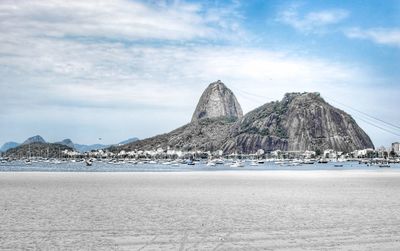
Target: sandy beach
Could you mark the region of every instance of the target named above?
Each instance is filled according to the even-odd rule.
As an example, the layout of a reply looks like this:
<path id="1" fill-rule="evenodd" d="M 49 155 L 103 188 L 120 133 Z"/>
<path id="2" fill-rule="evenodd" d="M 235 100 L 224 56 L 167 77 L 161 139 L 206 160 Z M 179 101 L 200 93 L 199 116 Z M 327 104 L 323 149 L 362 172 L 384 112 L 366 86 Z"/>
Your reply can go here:
<path id="1" fill-rule="evenodd" d="M 143 173 L 73 173 L 39 172 L 0 172 L 0 250 L 183 250 L 250 250 L 254 249 L 281 250 L 400 250 L 400 172 L 387 170 L 381 171 L 250 171 Z"/>

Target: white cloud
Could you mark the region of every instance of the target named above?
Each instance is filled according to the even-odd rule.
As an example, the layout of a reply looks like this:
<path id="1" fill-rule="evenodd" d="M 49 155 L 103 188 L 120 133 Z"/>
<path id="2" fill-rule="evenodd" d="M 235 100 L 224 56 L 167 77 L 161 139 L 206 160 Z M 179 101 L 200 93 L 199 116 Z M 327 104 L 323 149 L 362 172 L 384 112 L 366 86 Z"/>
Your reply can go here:
<path id="1" fill-rule="evenodd" d="M 286 24 L 291 26 L 297 30 L 304 32 L 321 32 L 324 27 L 335 24 L 339 23 L 345 19 L 349 16 L 349 12 L 347 10 L 339 9 L 330 9 L 318 11 L 310 12 L 303 15 L 299 15 L 299 8 L 297 5 L 293 5 L 288 8 L 280 12 L 278 16 L 278 21 Z"/>
<path id="2" fill-rule="evenodd" d="M 345 31 L 345 33 L 349 38 L 364 39 L 369 40 L 375 43 L 385 45 L 400 47 L 400 28 L 373 28 L 367 29 L 353 28 Z"/>
<path id="3" fill-rule="evenodd" d="M 129 107 L 150 105 L 158 102 L 167 107 L 182 107 L 190 102 L 193 107 L 198 95 L 208 82 L 220 79 L 240 90 L 242 86 L 245 83 L 255 89 L 261 89 L 270 95 L 274 93 L 293 90 L 308 90 L 322 88 L 333 84 L 338 85 L 366 78 L 366 74 L 358 66 L 310 57 L 300 57 L 295 54 L 242 47 L 226 46 L 185 45 L 187 46 L 170 45 L 158 46 L 99 42 L 85 43 L 55 39 L 42 38 L 27 46 L 16 44 L 7 47 L 12 51 L 18 51 L 17 55 L 13 54 L 0 56 L 0 65 L 6 65 L 16 73 L 9 75 L 9 83 L 3 82 L 1 88 L 8 93 L 7 98 L 14 100 L 15 95 L 20 96 L 19 89 L 36 92 L 33 99 L 47 95 L 46 100 L 55 103 L 59 100 L 65 100 L 64 104 L 70 104 L 106 107 L 125 106 Z M 246 111 L 261 103 L 243 104 Z M 30 103 L 32 98 L 22 99 Z M 25 77 L 19 75 L 24 71 Z M 10 89 L 11 86 L 20 88 Z"/>
<path id="4" fill-rule="evenodd" d="M 226 18 L 230 25 L 222 22 L 222 17 L 213 12 L 213 8 L 206 9 L 198 4 L 191 4 L 179 1 L 168 4 L 157 3 L 153 4 L 124 0 L 109 1 L 105 0 L 65 1 L 60 0 L 42 1 L 25 1 L 21 0 L 11 1 L 5 0 L 0 5 L 0 17 L 2 21 L 1 29 L 2 33 L 6 32 L 15 35 L 25 36 L 78 37 L 136 40 L 145 39 L 183 40 L 198 39 L 220 39 L 229 32 L 238 30 L 238 23 Z M 215 14 L 213 19 L 209 12 Z"/>
<path id="5" fill-rule="evenodd" d="M 1 43 L 0 74 L 5 77 L 0 81 L 0 92 L 2 93 L 0 119 L 14 120 L 12 128 L 0 128 L 6 130 L 15 130 L 24 125 L 29 133 L 36 128 L 48 127 L 61 128 L 66 133 L 65 137 L 75 138 L 80 128 L 85 131 L 78 135 L 88 143 L 100 133 L 108 131 L 120 139 L 130 135 L 144 137 L 167 131 L 188 122 L 201 93 L 208 83 L 221 79 L 235 92 L 244 110 L 247 111 L 269 101 L 281 98 L 284 92 L 295 91 L 318 91 L 334 93 L 345 86 L 349 93 L 355 93 L 359 81 L 372 79 L 357 66 L 318 58 L 299 56 L 292 53 L 232 46 L 180 45 L 162 45 L 134 44 L 115 42 L 69 40 L 45 37 L 41 37 L 28 40 L 16 40 L 11 43 Z M 55 137 L 60 129 L 53 132 L 48 129 L 44 133 L 53 133 L 46 138 Z M 162 118 L 163 124 L 154 123 Z M 88 129 L 91 122 L 94 129 Z"/>

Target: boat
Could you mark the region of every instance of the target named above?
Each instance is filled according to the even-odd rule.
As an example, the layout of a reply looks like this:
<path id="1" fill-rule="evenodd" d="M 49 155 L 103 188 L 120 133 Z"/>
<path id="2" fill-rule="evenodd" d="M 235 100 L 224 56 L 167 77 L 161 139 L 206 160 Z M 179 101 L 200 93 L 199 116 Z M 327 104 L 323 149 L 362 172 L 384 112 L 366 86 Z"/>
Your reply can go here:
<path id="1" fill-rule="evenodd" d="M 334 167 L 343 167 L 343 164 L 334 164 Z"/>
<path id="2" fill-rule="evenodd" d="M 257 161 L 251 161 L 250 167 L 251 166 L 258 166 L 259 164 L 259 162 Z"/>
<path id="3" fill-rule="evenodd" d="M 380 164 L 379 167 L 382 168 L 390 168 L 390 165 L 388 164 Z"/>
<path id="4" fill-rule="evenodd" d="M 224 164 L 224 160 L 222 159 L 216 159 L 215 162 L 215 164 L 219 165 Z"/>
<path id="5" fill-rule="evenodd" d="M 92 166 L 93 162 L 90 160 L 86 160 L 85 162 L 86 166 Z"/>
<path id="6" fill-rule="evenodd" d="M 244 165 L 242 161 L 235 161 L 229 166 L 235 168 L 240 167 L 244 167 Z"/>
<path id="7" fill-rule="evenodd" d="M 188 165 L 195 165 L 195 162 L 193 160 L 189 160 L 185 163 Z"/>

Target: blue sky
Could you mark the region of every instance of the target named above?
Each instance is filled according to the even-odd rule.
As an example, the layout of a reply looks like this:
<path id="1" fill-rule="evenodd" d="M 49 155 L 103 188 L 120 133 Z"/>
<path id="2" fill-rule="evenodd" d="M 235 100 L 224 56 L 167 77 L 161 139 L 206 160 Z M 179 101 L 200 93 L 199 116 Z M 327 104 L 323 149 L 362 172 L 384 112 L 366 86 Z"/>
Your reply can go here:
<path id="1" fill-rule="evenodd" d="M 359 124 L 371 137 L 376 147 L 400 140 L 400 130 L 364 116 L 351 107 L 395 125 L 400 125 L 400 115 L 397 111 L 400 89 L 400 1 L 130 1 L 126 0 L 104 1 L 6 1 L 0 1 L 0 94 L 0 142 L 20 141 L 38 133 L 50 142 L 68 138 L 80 143 L 100 143 L 97 138 L 102 137 L 104 143 L 114 143 L 135 136 L 143 138 L 166 132 L 189 122 L 200 95 L 209 83 L 219 79 L 234 91 L 245 113 L 269 101 L 280 100 L 285 92 L 304 91 L 319 91 L 327 101 L 353 115 Z M 370 123 L 384 127 L 392 133 L 377 128 Z"/>

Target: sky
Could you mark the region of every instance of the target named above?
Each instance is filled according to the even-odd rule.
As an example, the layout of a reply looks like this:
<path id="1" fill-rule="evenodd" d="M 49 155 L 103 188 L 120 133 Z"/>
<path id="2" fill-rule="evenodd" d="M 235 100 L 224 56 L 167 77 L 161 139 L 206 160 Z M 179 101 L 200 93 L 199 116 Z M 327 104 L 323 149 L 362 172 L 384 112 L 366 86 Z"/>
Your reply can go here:
<path id="1" fill-rule="evenodd" d="M 387 146 L 400 139 L 400 115 L 398 111 L 400 93 L 400 1 L 360 1 L 273 1 L 169 1 L 89 0 L 81 1 L 43 0 L 1 0 L 0 8 L 0 144 L 9 141 L 23 142 L 27 137 L 39 134 L 51 143 L 68 137 L 77 143 L 114 143 L 133 137 L 144 138 L 167 132 L 189 122 L 202 92 L 212 81 L 221 80 L 233 91 L 245 113 L 269 101 L 281 100 L 285 92 L 318 92 L 331 104 L 348 112 L 370 136 L 376 147 Z"/>

